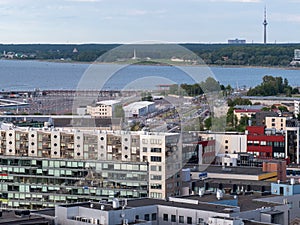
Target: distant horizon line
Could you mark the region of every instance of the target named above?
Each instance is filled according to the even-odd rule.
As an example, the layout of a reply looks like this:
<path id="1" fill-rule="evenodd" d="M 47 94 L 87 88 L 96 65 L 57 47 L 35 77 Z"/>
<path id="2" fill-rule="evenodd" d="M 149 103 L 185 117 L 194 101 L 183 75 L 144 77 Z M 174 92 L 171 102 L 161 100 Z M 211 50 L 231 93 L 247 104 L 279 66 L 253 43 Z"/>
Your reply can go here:
<path id="1" fill-rule="evenodd" d="M 112 43 L 106 42 L 92 42 L 72 43 L 59 43 L 41 42 L 42 43 L 35 42 L 25 43 L 27 42 L 23 43 L 0 43 L 0 45 L 136 45 L 155 44 L 179 44 L 177 45 L 186 44 L 193 44 L 212 45 L 218 45 L 218 44 L 222 45 L 226 44 L 227 45 L 238 45 L 236 46 L 243 45 L 272 45 L 291 44 L 300 44 L 300 42 L 277 42 L 273 43 L 269 42 L 270 43 L 256 42 L 237 43 L 219 42 L 156 42 L 150 43 L 145 42 L 145 43 L 140 42 L 132 43 L 126 43 L 110 42 Z"/>

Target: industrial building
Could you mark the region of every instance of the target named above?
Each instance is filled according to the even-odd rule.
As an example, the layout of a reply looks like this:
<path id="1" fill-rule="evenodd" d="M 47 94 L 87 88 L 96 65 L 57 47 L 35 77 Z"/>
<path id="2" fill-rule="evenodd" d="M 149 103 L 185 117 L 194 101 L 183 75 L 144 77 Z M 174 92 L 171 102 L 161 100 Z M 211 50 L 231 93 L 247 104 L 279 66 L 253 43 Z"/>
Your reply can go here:
<path id="1" fill-rule="evenodd" d="M 141 101 L 139 102 L 135 102 L 125 106 L 123 106 L 123 109 L 125 113 L 125 117 L 128 118 L 144 116 L 155 111 L 156 110 L 154 102 L 146 101 Z"/>

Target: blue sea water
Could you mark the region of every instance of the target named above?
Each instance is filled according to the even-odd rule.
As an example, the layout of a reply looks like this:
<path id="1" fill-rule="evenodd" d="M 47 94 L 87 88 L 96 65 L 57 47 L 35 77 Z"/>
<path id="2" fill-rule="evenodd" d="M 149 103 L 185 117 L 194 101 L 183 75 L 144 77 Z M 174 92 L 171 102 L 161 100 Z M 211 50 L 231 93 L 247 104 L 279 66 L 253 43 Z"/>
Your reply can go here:
<path id="1" fill-rule="evenodd" d="M 300 86 L 300 70 L 295 70 L 275 68 L 227 67 L 214 67 L 206 68 L 194 66 L 192 67 L 182 67 L 142 65 L 130 65 L 125 67 L 112 64 L 98 64 L 94 65 L 78 63 L 67 63 L 38 61 L 4 60 L 0 60 L 0 90 L 32 90 L 36 88 L 43 90 L 67 90 L 76 89 L 86 82 L 87 87 L 91 86 L 91 89 L 98 89 L 102 84 L 102 89 L 121 89 L 125 87 L 144 89 L 152 85 L 178 83 L 193 83 L 205 80 L 208 76 L 212 76 L 218 80 L 221 84 L 227 85 L 229 84 L 234 87 L 239 86 L 253 87 L 261 83 L 262 77 L 266 75 L 279 76 L 286 78 L 292 86 Z"/>

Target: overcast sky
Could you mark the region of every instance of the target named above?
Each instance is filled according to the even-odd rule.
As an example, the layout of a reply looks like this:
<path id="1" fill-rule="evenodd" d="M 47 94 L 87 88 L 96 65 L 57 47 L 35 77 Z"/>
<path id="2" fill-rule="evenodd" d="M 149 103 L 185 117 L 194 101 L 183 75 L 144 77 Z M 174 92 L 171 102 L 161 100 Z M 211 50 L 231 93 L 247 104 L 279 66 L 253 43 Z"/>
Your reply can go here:
<path id="1" fill-rule="evenodd" d="M 180 43 L 186 42 L 205 43 L 223 43 L 230 39 L 238 38 L 245 39 L 249 42 L 263 42 L 263 11 L 266 4 L 268 13 L 268 42 L 273 43 L 283 43 L 300 42 L 300 0 L 0 0 L 0 43 L 132 43 L 153 40 Z"/>

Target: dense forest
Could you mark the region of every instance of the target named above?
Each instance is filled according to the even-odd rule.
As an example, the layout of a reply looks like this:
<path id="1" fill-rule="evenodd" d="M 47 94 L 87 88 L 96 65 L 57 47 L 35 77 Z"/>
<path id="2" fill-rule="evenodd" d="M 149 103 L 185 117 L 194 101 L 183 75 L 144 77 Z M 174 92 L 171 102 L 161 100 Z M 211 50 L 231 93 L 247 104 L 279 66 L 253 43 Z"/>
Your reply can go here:
<path id="1" fill-rule="evenodd" d="M 232 65 L 255 66 L 288 66 L 293 59 L 294 55 L 294 50 L 300 48 L 300 44 L 271 44 L 267 45 L 257 44 L 233 45 L 224 44 L 216 45 L 209 45 L 205 47 L 204 45 L 191 44 L 187 44 L 183 46 L 187 48 L 194 52 L 204 60 L 207 64 L 214 65 Z"/>
<path id="2" fill-rule="evenodd" d="M 182 47 L 190 50 L 203 59 L 206 64 L 213 65 L 231 65 L 254 66 L 289 66 L 294 56 L 294 49 L 300 49 L 300 44 L 267 44 L 269 45 L 257 44 L 231 45 L 227 44 L 181 44 Z M 118 44 L 84 44 L 80 45 L 70 44 L 20 44 L 16 45 L 10 44 L 4 45 L 3 43 L 0 47 L 1 54 L 4 52 L 11 52 L 21 54 L 27 54 L 25 58 L 31 59 L 52 60 L 67 59 L 75 61 L 84 61 L 91 62 L 97 59 L 98 57 L 112 49 L 119 46 Z M 150 57 L 155 56 L 155 58 L 166 58 L 170 57 L 170 51 L 168 55 L 165 51 L 152 50 L 152 52 L 147 49 L 147 56 Z M 124 57 L 132 57 L 132 52 Z M 76 52 L 72 51 L 76 48 Z"/>

